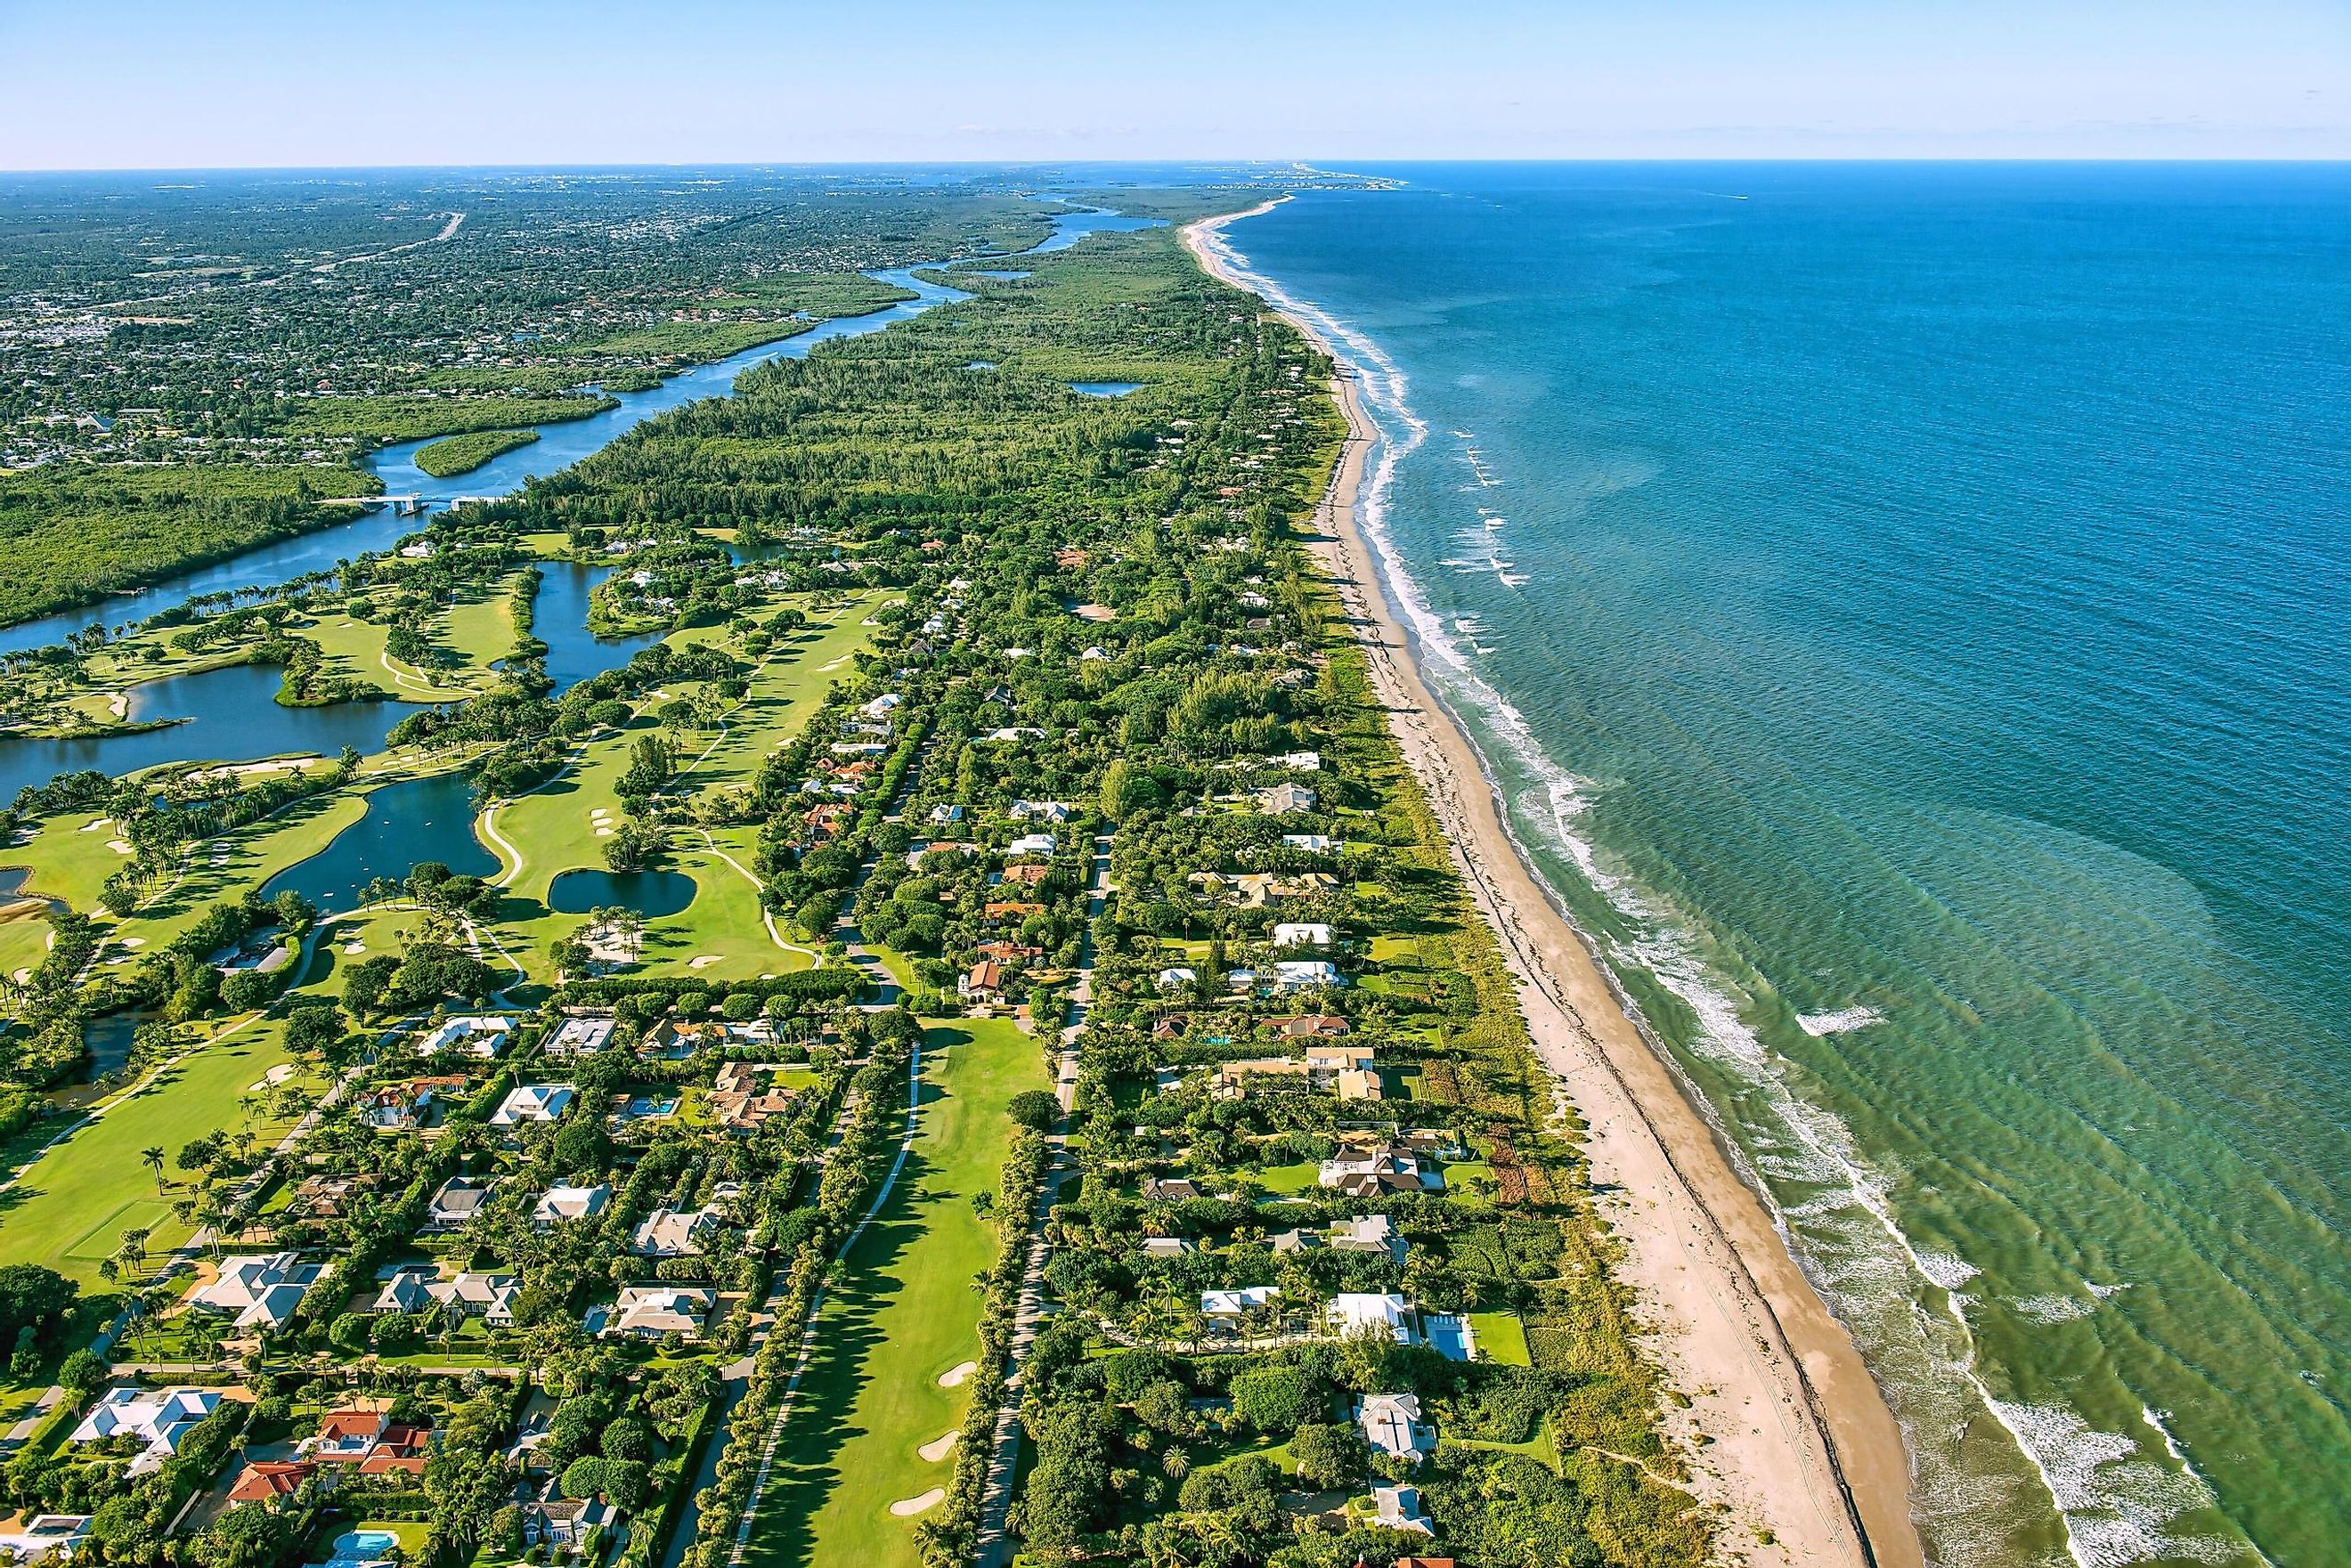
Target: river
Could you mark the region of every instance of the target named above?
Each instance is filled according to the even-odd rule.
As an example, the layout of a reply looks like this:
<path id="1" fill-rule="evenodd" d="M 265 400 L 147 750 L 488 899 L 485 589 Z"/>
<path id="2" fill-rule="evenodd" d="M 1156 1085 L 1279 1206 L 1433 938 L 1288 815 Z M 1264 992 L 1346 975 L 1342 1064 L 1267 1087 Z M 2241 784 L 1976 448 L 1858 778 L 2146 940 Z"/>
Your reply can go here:
<path id="1" fill-rule="evenodd" d="M 189 717 L 191 722 L 159 730 L 69 740 L 0 739 L 0 804 L 61 771 L 93 768 L 117 775 L 164 763 L 192 760 L 240 761 L 291 753 L 381 749 L 386 734 L 413 706 L 392 701 L 291 709 L 274 701 L 280 676 L 275 666 L 241 666 L 159 680 L 131 689 L 131 718 Z M 590 418 L 539 426 L 539 440 L 451 480 L 434 480 L 414 465 L 421 441 L 384 447 L 368 461 L 389 495 L 420 494 L 434 504 L 512 495 L 536 475 L 560 470 L 590 455 L 646 419 L 702 398 L 728 395 L 740 373 L 769 360 L 803 358 L 820 343 L 874 332 L 970 294 L 916 277 L 942 264 L 869 272 L 866 276 L 912 291 L 918 297 L 865 315 L 828 319 L 806 332 L 690 370 L 641 393 L 617 393 L 619 406 Z M 278 586 L 367 552 L 387 550 L 422 524 L 384 507 L 351 521 L 258 547 L 233 559 L 165 580 L 139 594 L 0 629 L 0 653 L 47 645 L 116 614 L 138 621 L 203 595 Z M 621 664 L 656 636 L 602 640 L 585 631 L 589 591 L 611 569 L 549 562 L 535 607 L 534 634 L 549 644 L 549 673 L 559 688 Z M 1054 234 L 1027 255 L 1066 249 L 1092 233 L 1129 231 L 1155 222 L 1098 210 L 1056 214 Z"/>

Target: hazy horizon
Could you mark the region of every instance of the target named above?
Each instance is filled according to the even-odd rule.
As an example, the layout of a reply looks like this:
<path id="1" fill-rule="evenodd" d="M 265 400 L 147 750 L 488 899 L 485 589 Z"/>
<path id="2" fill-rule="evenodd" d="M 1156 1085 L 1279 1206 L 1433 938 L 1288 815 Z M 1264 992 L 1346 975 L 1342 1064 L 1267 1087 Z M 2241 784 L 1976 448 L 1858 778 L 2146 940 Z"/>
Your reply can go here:
<path id="1" fill-rule="evenodd" d="M 1399 0 L 1308 0 L 1283 9 L 1204 0 L 1178 13 L 1109 14 L 1066 0 L 1011 0 L 982 15 L 936 0 L 907 0 L 878 20 L 830 8 L 680 0 L 649 30 L 642 15 L 604 0 L 306 9 L 279 1 L 172 6 L 127 0 L 94 32 L 85 9 L 35 0 L 0 8 L 0 167 L 26 172 L 338 168 L 558 167 L 1264 161 L 2337 160 L 2351 156 L 2351 9 L 2322 0 L 2250 0 L 2223 13 L 2179 0 L 1875 7 L 1855 0 L 1796 0 L 1767 16 L 1729 0 L 1677 0 L 1633 16 L 1593 6 L 1481 0 L 1434 16 Z"/>

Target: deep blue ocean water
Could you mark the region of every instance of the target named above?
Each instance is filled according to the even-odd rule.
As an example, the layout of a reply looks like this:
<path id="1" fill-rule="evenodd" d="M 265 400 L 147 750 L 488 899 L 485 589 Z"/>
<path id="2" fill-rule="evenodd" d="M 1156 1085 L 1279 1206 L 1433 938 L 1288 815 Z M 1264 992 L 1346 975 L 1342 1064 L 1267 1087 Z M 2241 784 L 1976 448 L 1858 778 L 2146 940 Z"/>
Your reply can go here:
<path id="1" fill-rule="evenodd" d="M 1910 1442 L 1928 1550 L 1940 1563 L 2351 1563 L 2351 169 L 2273 166 L 1458 165 L 1393 168 L 1402 191 L 1311 193 L 1228 232 L 1268 287 L 1327 317 L 1371 393 L 1387 472 L 1365 507 L 1439 691 L 1467 719 L 1501 784 L 1515 828 L 1729 1131 L 1887 1389 Z"/>

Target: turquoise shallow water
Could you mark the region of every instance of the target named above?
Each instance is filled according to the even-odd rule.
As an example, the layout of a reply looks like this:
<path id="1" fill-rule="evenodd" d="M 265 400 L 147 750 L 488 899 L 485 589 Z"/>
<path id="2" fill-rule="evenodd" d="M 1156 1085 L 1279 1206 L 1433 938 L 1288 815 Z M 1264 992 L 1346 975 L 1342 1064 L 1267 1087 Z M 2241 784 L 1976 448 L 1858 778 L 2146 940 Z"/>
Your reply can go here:
<path id="1" fill-rule="evenodd" d="M 1401 193 L 1311 194 L 1229 232 L 1270 287 L 1327 317 L 1370 392 L 1385 467 L 1364 519 L 1388 549 L 1437 685 L 1468 721 L 1500 781 L 1516 831 L 1731 1134 L 1828 1299 L 1855 1331 L 1907 1429 L 1928 1550 L 1943 1564 L 2351 1562 L 2351 171 L 2318 167 L 1514 166 L 1398 167 Z"/>

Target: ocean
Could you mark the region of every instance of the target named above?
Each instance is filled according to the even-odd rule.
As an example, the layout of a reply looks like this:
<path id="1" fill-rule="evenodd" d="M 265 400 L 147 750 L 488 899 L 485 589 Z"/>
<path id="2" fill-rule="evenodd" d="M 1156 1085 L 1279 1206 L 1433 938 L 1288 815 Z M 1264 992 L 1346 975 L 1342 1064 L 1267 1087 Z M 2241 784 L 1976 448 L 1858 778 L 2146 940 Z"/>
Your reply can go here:
<path id="1" fill-rule="evenodd" d="M 2351 170 L 2337 165 L 1510 165 L 1377 166 L 1400 190 L 1311 193 L 1227 232 L 1265 286 L 1326 321 L 1364 383 L 1383 438 L 1364 512 L 1433 681 L 1489 760 L 1515 831 L 1765 1188 L 1811 1276 L 1861 1343 L 1907 1433 L 1927 1550 L 1938 1564 L 2346 1563 L 2351 1547 Z"/>

